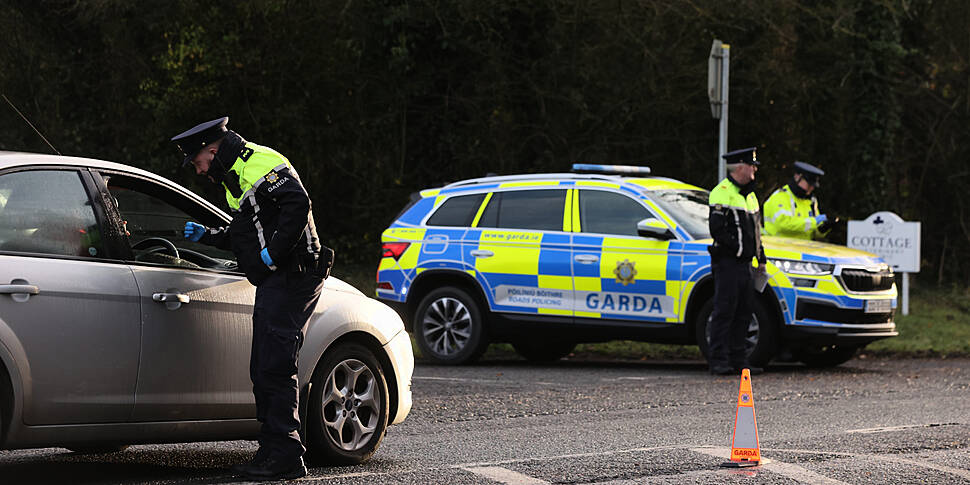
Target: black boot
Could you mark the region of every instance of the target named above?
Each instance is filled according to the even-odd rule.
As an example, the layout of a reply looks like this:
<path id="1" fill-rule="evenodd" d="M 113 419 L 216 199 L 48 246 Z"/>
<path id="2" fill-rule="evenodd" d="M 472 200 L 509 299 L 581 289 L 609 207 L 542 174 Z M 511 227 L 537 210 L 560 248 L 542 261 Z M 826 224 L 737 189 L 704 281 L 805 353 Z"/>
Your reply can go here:
<path id="1" fill-rule="evenodd" d="M 258 468 L 269 456 L 269 447 L 260 447 L 249 462 L 233 465 L 229 471 L 235 475 L 242 475 L 247 474 L 250 470 Z"/>
<path id="2" fill-rule="evenodd" d="M 256 481 L 266 481 L 285 480 L 301 478 L 307 475 L 307 470 L 301 457 L 287 459 L 283 459 L 275 457 L 269 457 L 261 463 L 252 468 L 247 470 L 244 474 L 244 478 Z"/>

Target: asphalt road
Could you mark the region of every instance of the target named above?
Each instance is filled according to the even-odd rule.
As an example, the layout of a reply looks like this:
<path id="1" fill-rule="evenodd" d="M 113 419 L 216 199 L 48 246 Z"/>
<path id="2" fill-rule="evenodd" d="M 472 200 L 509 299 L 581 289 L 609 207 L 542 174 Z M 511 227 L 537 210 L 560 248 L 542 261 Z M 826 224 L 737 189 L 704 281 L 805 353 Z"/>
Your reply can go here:
<path id="1" fill-rule="evenodd" d="M 418 364 L 413 383 L 415 406 L 406 423 L 390 428 L 379 452 L 369 463 L 356 467 L 312 467 L 305 482 L 335 484 L 508 484 L 775 483 L 970 483 L 970 359 L 857 359 L 834 369 L 814 370 L 795 365 L 775 366 L 752 380 L 763 465 L 738 471 L 719 467 L 728 454 L 732 436 L 739 379 L 709 376 L 702 362 L 622 362 L 566 361 L 540 367 L 513 360 L 485 362 L 477 366 L 445 367 Z M 79 455 L 57 448 L 0 452 L 0 483 L 240 483 L 223 469 L 247 458 L 254 448 L 250 442 L 231 442 L 136 446 L 117 454 Z"/>

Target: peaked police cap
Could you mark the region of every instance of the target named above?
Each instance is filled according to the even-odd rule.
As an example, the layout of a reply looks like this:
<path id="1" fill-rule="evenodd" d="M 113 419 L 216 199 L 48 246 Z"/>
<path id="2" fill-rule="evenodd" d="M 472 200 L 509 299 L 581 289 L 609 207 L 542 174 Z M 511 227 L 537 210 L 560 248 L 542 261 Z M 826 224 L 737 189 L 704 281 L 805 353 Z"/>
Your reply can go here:
<path id="1" fill-rule="evenodd" d="M 751 148 L 740 149 L 726 153 L 721 157 L 725 159 L 727 165 L 728 164 L 745 163 L 751 165 L 760 165 L 757 159 L 756 152 L 756 147 L 749 147 Z"/>
<path id="2" fill-rule="evenodd" d="M 183 167 L 192 161 L 192 160 L 203 147 L 221 139 L 227 134 L 227 129 L 228 117 L 223 117 L 218 119 L 199 124 L 190 129 L 171 138 L 176 144 L 184 156 L 182 164 Z"/>
<path id="3" fill-rule="evenodd" d="M 819 179 L 824 173 L 824 171 L 808 163 L 799 161 L 795 161 L 794 164 L 795 170 L 795 174 L 802 174 L 806 182 L 816 187 L 820 186 Z"/>

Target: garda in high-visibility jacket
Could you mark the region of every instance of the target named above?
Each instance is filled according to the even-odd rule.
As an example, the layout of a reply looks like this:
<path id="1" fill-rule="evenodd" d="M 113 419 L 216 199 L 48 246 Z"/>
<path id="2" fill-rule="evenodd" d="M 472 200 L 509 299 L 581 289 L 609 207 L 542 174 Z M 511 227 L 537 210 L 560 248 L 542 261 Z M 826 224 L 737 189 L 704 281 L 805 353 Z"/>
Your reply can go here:
<path id="1" fill-rule="evenodd" d="M 229 226 L 209 229 L 200 242 L 234 251 L 240 268 L 255 286 L 279 266 L 292 268 L 309 264 L 316 259 L 321 248 L 312 214 L 310 201 L 296 171 L 284 156 L 272 149 L 249 142 L 230 132 L 223 142 L 230 158 L 234 160 L 223 180 L 228 204 L 234 215 Z M 268 249 L 274 265 L 269 267 L 261 260 L 259 254 L 264 249 Z"/>
<path id="2" fill-rule="evenodd" d="M 765 231 L 767 235 L 787 237 L 808 240 L 823 238 L 829 231 L 820 231 L 816 216 L 820 215 L 816 196 L 800 197 L 796 195 L 789 184 L 775 191 L 765 203 Z"/>
<path id="3" fill-rule="evenodd" d="M 749 260 L 756 256 L 760 262 L 764 262 L 765 258 L 760 236 L 760 212 L 758 200 L 751 187 L 741 188 L 729 175 L 711 191 L 709 199 L 710 213 L 709 226 L 714 242 L 710 249 L 712 257 L 729 257 Z"/>

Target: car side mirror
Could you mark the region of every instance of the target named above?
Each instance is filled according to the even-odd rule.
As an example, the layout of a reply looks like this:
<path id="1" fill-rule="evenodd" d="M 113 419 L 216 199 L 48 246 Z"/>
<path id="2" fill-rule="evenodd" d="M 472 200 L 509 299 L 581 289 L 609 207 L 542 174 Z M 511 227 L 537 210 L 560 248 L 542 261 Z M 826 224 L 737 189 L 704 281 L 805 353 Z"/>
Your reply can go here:
<path id="1" fill-rule="evenodd" d="M 647 218 L 638 222 L 637 227 L 638 233 L 640 236 L 662 240 L 669 240 L 674 238 L 674 235 L 665 223 L 655 218 Z"/>

